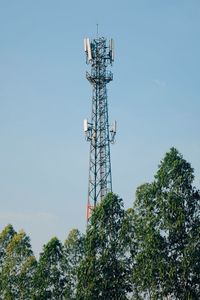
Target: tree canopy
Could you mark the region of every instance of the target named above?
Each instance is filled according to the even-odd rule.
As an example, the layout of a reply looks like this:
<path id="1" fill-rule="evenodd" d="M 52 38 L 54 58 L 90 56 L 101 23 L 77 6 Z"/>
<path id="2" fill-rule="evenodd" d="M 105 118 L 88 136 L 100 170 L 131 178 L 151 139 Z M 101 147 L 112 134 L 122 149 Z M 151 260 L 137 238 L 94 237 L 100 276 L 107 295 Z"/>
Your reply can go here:
<path id="1" fill-rule="evenodd" d="M 134 204 L 133 219 L 135 226 L 135 239 L 137 243 L 137 249 L 135 257 L 135 264 L 133 270 L 133 280 L 142 294 L 148 295 L 153 299 L 158 299 L 171 296 L 171 299 L 199 299 L 200 295 L 199 285 L 200 279 L 199 257 L 200 257 L 199 247 L 200 219 L 200 194 L 193 186 L 194 174 L 190 164 L 184 160 L 181 154 L 173 147 L 166 155 L 161 163 L 155 176 L 155 180 L 150 184 L 144 184 L 137 189 L 136 196 L 136 200 Z"/>
<path id="2" fill-rule="evenodd" d="M 127 294 L 130 290 L 130 284 L 127 279 L 130 271 L 129 269 L 128 260 L 123 245 L 124 241 L 122 233 L 122 226 L 124 218 L 124 212 L 122 200 L 117 196 L 111 193 L 110 193 L 101 201 L 93 211 L 89 226 L 88 226 L 85 239 L 85 256 L 80 266 L 78 277 L 79 280 L 78 285 L 78 290 L 77 299 L 111 299 L 115 300 L 122 299 L 127 299 Z"/>
<path id="3" fill-rule="evenodd" d="M 143 184 L 137 188 L 135 200 L 132 208 L 124 209 L 123 202 L 121 198 L 111 192 L 94 208 L 85 234 L 76 229 L 71 230 L 63 244 L 57 237 L 53 237 L 43 248 L 37 260 L 31 248 L 30 239 L 23 230 L 16 232 L 12 225 L 7 225 L 0 234 L 0 300 L 54 300 L 109 300 L 138 299 L 165 300 L 195 300 L 200 299 L 200 191 L 194 187 L 194 171 L 191 166 L 175 148 L 171 148 L 166 154 L 160 164 L 152 182 Z"/>

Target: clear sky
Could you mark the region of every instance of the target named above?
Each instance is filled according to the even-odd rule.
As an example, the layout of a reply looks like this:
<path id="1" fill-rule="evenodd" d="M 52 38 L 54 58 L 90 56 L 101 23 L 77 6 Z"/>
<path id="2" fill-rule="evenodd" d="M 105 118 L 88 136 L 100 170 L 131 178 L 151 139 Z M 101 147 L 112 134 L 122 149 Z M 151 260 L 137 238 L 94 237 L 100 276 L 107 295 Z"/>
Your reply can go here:
<path id="1" fill-rule="evenodd" d="M 30 237 L 35 254 L 42 250 L 42 245 L 55 235 L 63 241 L 71 228 L 78 228 L 85 231 L 88 172 L 89 145 L 85 140 L 82 127 L 83 119 L 91 115 L 91 88 L 84 75 L 87 69 L 83 47 L 83 37 L 96 37 L 96 24 L 99 23 L 99 34 L 108 38 L 113 37 L 116 45 L 116 59 L 113 67 L 114 81 L 109 84 L 108 95 L 110 122 L 116 118 L 118 125 L 117 141 L 111 150 L 112 158 L 113 190 L 122 197 L 126 208 L 132 206 L 137 186 L 152 180 L 158 164 L 170 147 L 175 146 L 191 164 L 195 170 L 196 179 L 195 184 L 199 187 L 200 169 L 199 149 L 200 113 L 200 0 L 194 0 L 103 0 L 99 1 L 39 0 L 0 0 L 0 205 L 0 231 L 10 222 L 18 230 L 23 228 Z"/>

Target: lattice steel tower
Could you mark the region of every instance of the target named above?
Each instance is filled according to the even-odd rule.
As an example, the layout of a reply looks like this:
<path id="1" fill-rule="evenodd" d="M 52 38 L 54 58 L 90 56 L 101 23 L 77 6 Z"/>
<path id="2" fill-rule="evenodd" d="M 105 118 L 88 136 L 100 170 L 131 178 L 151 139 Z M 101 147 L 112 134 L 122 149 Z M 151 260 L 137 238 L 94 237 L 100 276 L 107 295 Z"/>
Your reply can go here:
<path id="1" fill-rule="evenodd" d="M 112 191 L 112 179 L 111 168 L 110 147 L 110 143 L 114 142 L 116 131 L 116 121 L 113 122 L 112 126 L 109 125 L 108 114 L 107 91 L 106 85 L 113 80 L 113 75 L 111 71 L 107 70 L 107 67 L 112 65 L 114 58 L 114 46 L 113 39 L 109 40 L 108 46 L 105 37 L 98 37 L 92 40 L 88 38 L 84 38 L 84 48 L 86 55 L 86 61 L 91 67 L 91 72 L 86 72 L 86 77 L 92 86 L 92 109 L 91 120 L 89 123 L 87 119 L 84 120 L 84 131 L 87 139 L 90 143 L 89 179 L 88 188 L 87 219 L 87 222 L 90 217 L 92 208 L 96 206 L 96 203 L 104 198 L 107 193 Z"/>

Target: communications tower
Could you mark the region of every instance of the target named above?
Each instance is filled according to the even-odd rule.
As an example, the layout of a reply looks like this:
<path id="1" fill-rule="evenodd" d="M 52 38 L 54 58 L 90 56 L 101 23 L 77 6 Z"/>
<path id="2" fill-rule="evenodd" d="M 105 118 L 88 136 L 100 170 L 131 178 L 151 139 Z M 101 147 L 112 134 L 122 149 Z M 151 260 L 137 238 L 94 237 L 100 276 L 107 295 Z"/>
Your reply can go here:
<path id="1" fill-rule="evenodd" d="M 88 188 L 87 217 L 87 221 L 89 220 L 93 207 L 95 207 L 98 201 L 100 201 L 105 197 L 107 193 L 112 191 L 112 179 L 111 168 L 110 147 L 110 143 L 114 143 L 116 132 L 116 120 L 110 127 L 108 117 L 107 84 L 114 79 L 111 71 L 106 69 L 114 63 L 114 43 L 112 38 L 108 41 L 103 37 L 98 37 L 91 40 L 88 38 L 84 38 L 84 50 L 86 54 L 86 63 L 91 66 L 90 72 L 86 72 L 86 77 L 92 87 L 92 107 L 91 120 L 84 119 L 84 130 L 86 138 L 90 143 L 89 177 Z"/>

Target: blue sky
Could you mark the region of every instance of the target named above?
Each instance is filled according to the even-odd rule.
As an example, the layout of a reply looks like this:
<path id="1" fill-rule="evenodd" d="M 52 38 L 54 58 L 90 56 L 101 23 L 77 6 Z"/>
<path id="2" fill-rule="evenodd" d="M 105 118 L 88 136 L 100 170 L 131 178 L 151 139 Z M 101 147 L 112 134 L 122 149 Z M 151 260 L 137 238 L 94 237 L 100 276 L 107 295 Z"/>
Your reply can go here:
<path id="1" fill-rule="evenodd" d="M 152 180 L 158 165 L 165 153 L 172 146 L 176 147 L 193 166 L 196 177 L 195 183 L 199 188 L 200 168 L 199 152 L 200 146 L 200 120 L 199 116 L 200 106 L 199 96 L 200 92 L 200 38 L 200 2 L 196 0 L 143 0 L 105 1 L 30 0 L 6 1 L 0 0 L 0 180 L 0 230 L 9 223 L 13 224 L 16 230 L 23 228 L 31 238 L 34 251 L 38 253 L 44 244 L 54 235 L 64 241 L 70 229 L 76 227 L 84 232 L 86 221 L 85 216 L 87 195 L 89 144 L 85 142 L 82 126 L 83 118 L 90 117 L 91 101 L 91 88 L 84 75 L 87 69 L 83 47 L 83 37 L 96 37 L 96 24 L 99 23 L 99 34 L 108 38 L 114 37 L 116 49 L 116 59 L 113 67 L 114 81 L 109 84 L 108 95 L 110 122 L 116 118 L 118 125 L 117 142 L 112 148 L 113 190 L 123 198 L 126 208 L 131 206 L 134 200 L 136 187 L 145 182 Z"/>

